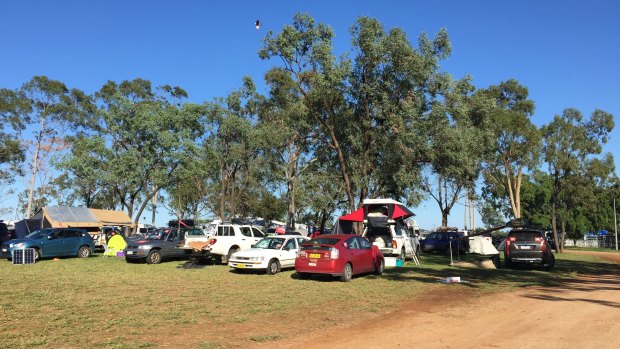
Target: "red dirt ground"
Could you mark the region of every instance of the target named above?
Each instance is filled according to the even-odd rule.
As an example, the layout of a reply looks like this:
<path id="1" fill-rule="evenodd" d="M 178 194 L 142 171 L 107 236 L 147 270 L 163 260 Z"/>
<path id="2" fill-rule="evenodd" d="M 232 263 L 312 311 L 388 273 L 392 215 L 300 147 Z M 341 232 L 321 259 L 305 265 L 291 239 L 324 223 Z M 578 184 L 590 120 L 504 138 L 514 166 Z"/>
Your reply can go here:
<path id="1" fill-rule="evenodd" d="M 554 287 L 530 287 L 511 292 L 480 296 L 473 296 L 472 291 L 454 292 L 450 285 L 444 285 L 431 294 L 423 296 L 393 312 L 372 317 L 354 320 L 349 324 L 336 327 L 329 330 L 315 329 L 293 338 L 256 345 L 260 348 L 478 348 L 543 348 L 547 349 L 568 348 L 620 348 L 620 267 L 607 274 L 582 276 Z M 620 253 L 574 252 L 599 256 L 620 264 Z"/>

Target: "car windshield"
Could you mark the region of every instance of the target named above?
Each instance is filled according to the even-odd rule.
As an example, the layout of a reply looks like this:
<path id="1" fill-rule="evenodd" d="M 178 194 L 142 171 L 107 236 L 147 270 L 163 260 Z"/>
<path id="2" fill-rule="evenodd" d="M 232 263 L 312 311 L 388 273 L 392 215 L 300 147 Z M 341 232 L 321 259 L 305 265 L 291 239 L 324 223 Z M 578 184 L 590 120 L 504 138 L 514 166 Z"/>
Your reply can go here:
<path id="1" fill-rule="evenodd" d="M 41 229 L 43 230 L 38 230 L 31 233 L 26 236 L 26 238 L 31 239 L 40 239 L 47 235 L 52 230 L 48 229 Z"/>
<path id="2" fill-rule="evenodd" d="M 281 249 L 286 239 L 280 238 L 268 237 L 270 238 L 265 238 L 261 240 L 256 244 L 255 243 L 254 248 L 269 249 Z"/>
<path id="3" fill-rule="evenodd" d="M 428 239 L 438 239 L 438 233 L 432 233 L 428 235 L 427 238 Z"/>
<path id="4" fill-rule="evenodd" d="M 158 230 L 150 234 L 145 238 L 148 240 L 161 240 L 165 237 L 168 232 L 167 230 Z"/>

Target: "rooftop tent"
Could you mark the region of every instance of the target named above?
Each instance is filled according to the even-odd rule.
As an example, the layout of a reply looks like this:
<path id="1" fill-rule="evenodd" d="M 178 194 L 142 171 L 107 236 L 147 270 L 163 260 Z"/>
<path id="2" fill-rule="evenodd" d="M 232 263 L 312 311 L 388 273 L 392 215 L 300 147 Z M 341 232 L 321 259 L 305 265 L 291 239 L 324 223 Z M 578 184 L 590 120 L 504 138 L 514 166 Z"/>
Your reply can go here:
<path id="1" fill-rule="evenodd" d="M 101 225 L 118 226 L 134 226 L 134 224 L 129 216 L 123 211 L 118 211 L 98 209 L 90 208 L 90 211 L 92 214 Z"/>
<path id="2" fill-rule="evenodd" d="M 363 222 L 364 220 L 364 208 L 362 207 L 357 210 L 349 214 L 339 217 L 339 221 L 346 221 L 359 222 Z"/>

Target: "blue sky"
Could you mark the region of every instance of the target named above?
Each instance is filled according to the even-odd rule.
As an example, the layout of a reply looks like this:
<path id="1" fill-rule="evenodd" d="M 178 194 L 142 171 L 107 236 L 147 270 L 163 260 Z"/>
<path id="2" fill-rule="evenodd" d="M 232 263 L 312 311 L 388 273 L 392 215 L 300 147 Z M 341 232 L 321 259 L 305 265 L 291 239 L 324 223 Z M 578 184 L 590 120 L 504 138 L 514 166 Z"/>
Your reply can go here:
<path id="1" fill-rule="evenodd" d="M 240 86 L 242 77 L 246 75 L 253 77 L 260 87 L 264 72 L 278 62 L 261 61 L 256 53 L 267 30 L 279 31 L 298 12 L 305 12 L 334 29 L 336 33 L 334 44 L 336 53 L 345 53 L 350 47 L 349 29 L 359 15 L 375 17 L 387 28 L 398 27 L 404 29 L 414 44 L 422 31 L 432 36 L 442 27 L 448 30 L 453 46 L 452 56 L 442 63 L 442 69 L 458 78 L 470 73 L 476 86 L 485 87 L 513 77 L 528 87 L 536 106 L 534 123 L 543 125 L 566 107 L 578 108 L 588 117 L 596 107 L 605 110 L 617 117 L 620 113 L 620 25 L 617 19 L 620 9 L 618 1 L 441 1 L 306 1 L 296 0 L 274 1 L 54 1 L 2 0 L 0 4 L 0 87 L 17 88 L 36 75 L 44 75 L 90 93 L 94 92 L 108 80 L 120 81 L 139 77 L 151 80 L 154 85 L 168 84 L 181 86 L 189 93 L 191 101 L 200 103 L 221 96 Z M 418 212 L 418 223 L 424 228 L 431 228 L 440 224 L 440 214 L 434 203 L 426 202 L 413 211 Z M 620 133 L 617 126 L 605 151 L 613 152 L 618 166 Z M 450 225 L 463 226 L 463 210 L 457 204 L 449 220 Z M 254 28 L 256 18 L 264 24 L 259 31 Z M 159 212 L 162 224 L 167 218 L 167 212 Z"/>

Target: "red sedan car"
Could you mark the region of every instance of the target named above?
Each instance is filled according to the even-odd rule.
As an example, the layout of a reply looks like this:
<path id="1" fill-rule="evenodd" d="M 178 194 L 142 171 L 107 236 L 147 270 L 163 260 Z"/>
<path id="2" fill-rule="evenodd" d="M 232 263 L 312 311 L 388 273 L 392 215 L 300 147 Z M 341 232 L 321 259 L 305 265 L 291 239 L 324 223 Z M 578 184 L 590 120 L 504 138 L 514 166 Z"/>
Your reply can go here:
<path id="1" fill-rule="evenodd" d="M 304 279 L 309 277 L 313 274 L 326 274 L 334 276 L 339 276 L 341 281 L 347 282 L 350 281 L 353 275 L 370 272 L 374 272 L 379 275 L 383 273 L 384 265 L 384 257 L 380 250 L 366 239 L 357 235 L 320 235 L 301 246 L 299 254 L 295 261 L 295 267 L 298 277 Z"/>

